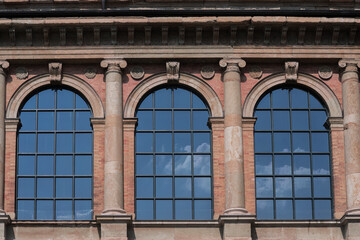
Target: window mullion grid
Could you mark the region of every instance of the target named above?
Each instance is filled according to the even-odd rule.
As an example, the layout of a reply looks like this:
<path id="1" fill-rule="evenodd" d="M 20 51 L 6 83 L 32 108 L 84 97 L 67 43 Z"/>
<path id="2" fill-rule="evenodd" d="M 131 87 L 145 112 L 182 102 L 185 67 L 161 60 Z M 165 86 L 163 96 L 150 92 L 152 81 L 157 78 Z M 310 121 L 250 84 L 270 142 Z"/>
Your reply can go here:
<path id="1" fill-rule="evenodd" d="M 270 104 L 271 130 L 271 148 L 272 154 L 271 152 L 272 158 L 272 180 L 273 194 L 272 198 L 273 202 L 273 210 L 274 208 L 273 215 L 274 219 L 276 219 L 276 196 L 275 179 L 276 181 L 275 174 L 275 163 L 274 144 L 274 128 L 273 115 L 273 111 L 272 94 L 271 92 L 270 99 Z"/>
<path id="2" fill-rule="evenodd" d="M 76 126 L 75 128 L 76 120 L 76 113 L 75 108 L 76 110 L 76 102 L 75 104 L 76 97 L 74 93 L 73 96 L 73 111 L 72 109 L 73 115 L 73 120 L 72 118 L 73 126 L 73 134 L 72 159 L 72 167 L 73 165 L 72 174 L 72 218 L 74 219 L 76 218 L 75 207 L 75 144 Z"/>
<path id="3" fill-rule="evenodd" d="M 153 100 L 152 108 L 153 114 L 153 148 L 154 162 L 153 162 L 155 165 L 153 175 L 153 219 L 156 219 L 156 175 L 156 141 L 155 143 L 156 137 L 156 130 L 155 120 L 156 122 L 155 114 L 156 116 L 155 107 L 155 95 L 153 92 L 152 96 Z"/>
<path id="4" fill-rule="evenodd" d="M 314 204 L 315 206 L 314 195 L 314 190 L 313 185 L 314 187 L 313 174 L 313 160 L 312 141 L 312 132 L 311 119 L 310 112 L 311 114 L 310 101 L 310 95 L 308 91 L 307 93 L 308 109 L 309 132 L 309 141 L 310 159 L 310 171 L 311 177 L 310 175 L 311 183 L 311 194 L 312 212 L 312 219 L 315 219 L 315 209 Z"/>
<path id="5" fill-rule="evenodd" d="M 57 97 L 58 91 L 55 91 L 55 95 L 54 93 L 55 98 L 54 117 L 54 145 L 53 162 L 54 166 L 53 179 L 53 199 L 54 197 L 53 204 L 53 219 L 56 219 L 56 180 L 57 182 L 56 173 L 56 166 L 57 158 L 56 154 L 57 150 L 56 145 L 57 147 L 57 140 L 56 142 L 57 134 Z"/>
<path id="6" fill-rule="evenodd" d="M 174 91 L 175 90 L 171 89 L 171 125 L 172 149 L 171 159 L 172 163 L 172 219 L 176 219 L 175 213 L 176 215 L 175 206 L 175 164 L 175 136 L 174 131 L 175 127 L 174 110 Z"/>

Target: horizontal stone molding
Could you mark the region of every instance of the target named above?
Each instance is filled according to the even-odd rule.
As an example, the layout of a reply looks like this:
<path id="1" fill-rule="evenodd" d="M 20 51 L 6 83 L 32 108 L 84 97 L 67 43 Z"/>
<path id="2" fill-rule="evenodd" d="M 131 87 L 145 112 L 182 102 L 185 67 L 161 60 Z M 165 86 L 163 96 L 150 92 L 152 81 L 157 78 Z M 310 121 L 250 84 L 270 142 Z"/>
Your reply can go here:
<path id="1" fill-rule="evenodd" d="M 44 75 L 39 75 L 29 80 L 24 83 L 18 88 L 10 99 L 7 108 L 6 114 L 6 118 L 11 119 L 17 118 L 19 109 L 22 103 L 27 96 L 37 89 L 44 86 L 51 84 L 51 79 L 49 74 L 42 74 Z M 79 78 L 72 75 L 67 74 L 63 74 L 62 80 L 60 86 L 67 86 L 73 88 L 78 91 L 86 98 L 90 105 L 93 113 L 93 118 L 105 118 L 104 110 L 102 102 L 100 98 L 94 89 L 87 83 L 83 80 Z"/>
<path id="2" fill-rule="evenodd" d="M 329 113 L 329 117 L 333 117 L 342 118 L 342 110 L 339 102 L 336 96 L 330 88 L 320 80 L 312 76 L 303 73 L 299 73 L 296 85 L 293 85 L 294 87 L 297 85 L 306 87 L 313 90 L 318 93 L 327 106 Z M 282 74 L 275 74 L 261 80 L 250 92 L 247 96 L 243 108 L 243 118 L 252 118 L 256 104 L 263 94 L 268 90 L 279 85 L 286 84 L 285 74 L 281 73 Z"/>
<path id="3" fill-rule="evenodd" d="M 223 117 L 223 111 L 221 103 L 217 95 L 213 89 L 206 83 L 202 80 L 196 77 L 189 74 L 184 73 L 180 73 L 179 81 L 177 83 L 180 87 L 181 85 L 189 87 L 200 93 L 201 96 L 205 98 L 205 100 L 209 106 L 211 114 L 211 117 Z M 168 84 L 167 73 L 162 73 L 164 74 L 154 75 L 144 80 L 132 91 L 127 100 L 125 106 L 124 114 L 124 118 L 134 118 L 136 109 L 143 96 L 156 87 Z"/>

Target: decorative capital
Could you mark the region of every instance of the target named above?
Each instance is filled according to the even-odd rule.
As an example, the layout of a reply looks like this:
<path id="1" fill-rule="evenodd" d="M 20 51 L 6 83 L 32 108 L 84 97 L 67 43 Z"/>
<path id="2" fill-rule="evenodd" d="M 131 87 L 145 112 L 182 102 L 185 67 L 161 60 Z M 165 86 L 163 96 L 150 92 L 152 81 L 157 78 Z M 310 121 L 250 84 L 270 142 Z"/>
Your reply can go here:
<path id="1" fill-rule="evenodd" d="M 122 72 L 121 71 L 121 69 L 123 69 L 127 67 L 127 61 L 123 59 L 106 59 L 101 61 L 100 66 L 107 69 L 107 72 L 112 71 Z"/>
<path id="2" fill-rule="evenodd" d="M 166 62 L 166 69 L 168 82 L 171 81 L 173 81 L 178 82 L 180 77 L 180 62 L 170 61 L 171 62 Z"/>
<path id="3" fill-rule="evenodd" d="M 299 62 L 295 62 L 295 61 L 293 62 L 285 62 L 285 75 L 286 81 L 297 81 L 298 76 L 298 72 Z"/>
<path id="4" fill-rule="evenodd" d="M 348 66 L 348 65 L 352 65 L 358 67 L 356 68 L 360 68 L 360 59 L 343 59 L 339 60 L 338 64 L 340 68 L 344 68 Z"/>
<path id="5" fill-rule="evenodd" d="M 53 83 L 61 83 L 62 77 L 62 63 L 54 62 L 48 64 L 49 68 L 50 81 Z"/>
<path id="6" fill-rule="evenodd" d="M 220 68 L 221 67 L 226 68 L 225 72 L 233 71 L 240 72 L 240 69 L 238 68 L 243 68 L 247 65 L 246 64 L 245 60 L 244 60 L 240 58 L 224 58 L 219 61 Z"/>

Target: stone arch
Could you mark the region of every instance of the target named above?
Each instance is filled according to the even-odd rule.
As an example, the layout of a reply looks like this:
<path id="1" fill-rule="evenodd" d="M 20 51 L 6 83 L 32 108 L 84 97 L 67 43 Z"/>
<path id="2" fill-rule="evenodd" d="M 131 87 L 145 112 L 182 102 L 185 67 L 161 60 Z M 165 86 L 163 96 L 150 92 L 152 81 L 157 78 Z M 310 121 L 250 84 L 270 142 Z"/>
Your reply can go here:
<path id="1" fill-rule="evenodd" d="M 35 90 L 39 88 L 50 84 L 50 74 L 42 74 L 44 75 L 39 75 L 27 81 L 18 88 L 13 95 L 10 100 L 7 107 L 6 118 L 17 118 L 18 111 L 25 98 Z M 64 74 L 61 83 L 63 85 L 68 86 L 80 92 L 87 100 L 91 107 L 93 114 L 93 118 L 104 118 L 104 109 L 100 98 L 94 89 L 87 83 L 83 80 L 75 76 L 68 74 Z"/>
<path id="2" fill-rule="evenodd" d="M 211 117 L 223 117 L 223 112 L 221 103 L 216 93 L 210 86 L 200 79 L 189 74 L 181 73 L 179 81 L 179 85 L 187 86 L 195 90 L 201 94 L 204 98 L 208 105 L 211 113 Z M 162 73 L 164 74 L 154 75 L 143 81 L 132 91 L 127 100 L 125 105 L 124 116 L 126 118 L 131 118 L 135 117 L 135 112 L 138 105 L 143 96 L 147 93 L 152 89 L 158 86 L 163 85 L 168 83 L 168 81 L 166 73 Z"/>
<path id="3" fill-rule="evenodd" d="M 298 78 L 296 84 L 304 86 L 313 90 L 320 96 L 326 105 L 329 111 L 329 117 L 342 117 L 342 112 L 340 104 L 336 96 L 330 88 L 320 80 L 312 76 L 303 73 L 299 73 Z M 252 118 L 256 104 L 262 95 L 268 90 L 278 85 L 286 83 L 285 74 L 281 73 L 282 74 L 275 74 L 265 78 L 256 85 L 250 92 L 246 98 L 243 109 L 243 117 L 248 118 Z"/>

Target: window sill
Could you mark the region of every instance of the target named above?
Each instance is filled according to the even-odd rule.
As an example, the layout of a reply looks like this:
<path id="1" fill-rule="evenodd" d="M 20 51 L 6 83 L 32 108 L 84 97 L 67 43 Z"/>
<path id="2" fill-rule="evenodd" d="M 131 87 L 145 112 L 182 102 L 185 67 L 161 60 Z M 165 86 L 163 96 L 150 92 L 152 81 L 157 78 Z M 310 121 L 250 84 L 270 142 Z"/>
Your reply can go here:
<path id="1" fill-rule="evenodd" d="M 94 220 L 67 220 L 69 221 L 61 220 L 58 221 L 54 220 L 12 220 L 11 223 L 13 225 L 29 225 L 27 226 L 35 225 L 40 226 L 38 225 L 49 226 L 55 226 L 59 225 L 64 226 L 84 226 L 97 225 L 97 222 Z"/>
<path id="2" fill-rule="evenodd" d="M 341 226 L 341 224 L 340 220 L 257 220 L 254 222 L 256 227 L 337 227 Z"/>
<path id="3" fill-rule="evenodd" d="M 171 226 L 172 227 L 176 226 L 183 227 L 219 227 L 219 221 L 215 220 L 166 220 L 162 221 L 156 220 L 134 220 L 132 223 L 134 227 L 167 227 Z"/>

